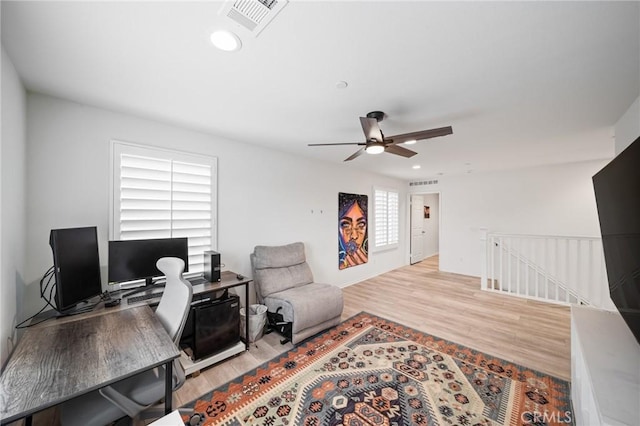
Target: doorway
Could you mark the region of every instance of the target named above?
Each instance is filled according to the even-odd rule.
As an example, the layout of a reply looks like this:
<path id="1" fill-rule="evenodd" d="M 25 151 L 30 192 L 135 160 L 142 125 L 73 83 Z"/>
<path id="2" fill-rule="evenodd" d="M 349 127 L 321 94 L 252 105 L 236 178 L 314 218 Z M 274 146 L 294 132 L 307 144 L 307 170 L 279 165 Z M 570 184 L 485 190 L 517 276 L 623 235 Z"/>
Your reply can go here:
<path id="1" fill-rule="evenodd" d="M 410 222 L 411 226 L 410 237 L 410 264 L 415 264 L 427 258 L 439 255 L 440 212 L 440 193 L 428 193 L 412 194 L 410 200 L 411 204 L 410 215 Z"/>

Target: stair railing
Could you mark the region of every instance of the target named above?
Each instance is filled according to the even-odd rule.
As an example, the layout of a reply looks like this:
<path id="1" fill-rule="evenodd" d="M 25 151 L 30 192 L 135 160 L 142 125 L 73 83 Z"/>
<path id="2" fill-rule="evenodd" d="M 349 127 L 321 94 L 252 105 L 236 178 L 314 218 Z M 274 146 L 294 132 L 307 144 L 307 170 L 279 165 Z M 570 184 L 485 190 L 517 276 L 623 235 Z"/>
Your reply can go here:
<path id="1" fill-rule="evenodd" d="M 483 260 L 482 277 L 482 289 L 522 297 L 543 300 L 550 302 L 565 304 L 584 304 L 606 309 L 615 309 L 608 295 L 608 288 L 601 239 L 596 237 L 559 236 L 543 235 L 524 235 L 489 233 L 483 228 L 482 233 Z"/>

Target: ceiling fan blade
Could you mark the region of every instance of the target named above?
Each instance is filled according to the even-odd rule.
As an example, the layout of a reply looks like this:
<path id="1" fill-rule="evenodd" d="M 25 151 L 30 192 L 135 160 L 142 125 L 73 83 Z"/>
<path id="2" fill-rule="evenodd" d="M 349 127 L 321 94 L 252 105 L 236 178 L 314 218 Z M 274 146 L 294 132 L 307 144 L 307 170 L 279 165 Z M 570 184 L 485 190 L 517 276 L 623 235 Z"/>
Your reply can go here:
<path id="1" fill-rule="evenodd" d="M 361 149 L 357 151 L 353 154 L 344 160 L 346 163 L 346 161 L 350 161 L 356 158 L 361 155 L 361 154 L 365 152 L 365 148 L 361 148 Z"/>
<path id="2" fill-rule="evenodd" d="M 375 140 L 379 142 L 383 142 L 383 136 L 378 124 L 377 120 L 373 118 L 360 117 L 361 124 L 367 141 Z"/>
<path id="3" fill-rule="evenodd" d="M 387 145 L 385 148 L 385 152 L 386 152 L 402 156 L 408 158 L 409 158 L 417 154 L 417 153 L 411 150 L 395 145 Z"/>
<path id="4" fill-rule="evenodd" d="M 453 133 L 451 125 L 446 127 L 436 128 L 427 130 L 419 131 L 403 134 L 392 136 L 385 138 L 385 142 L 396 144 L 404 143 L 404 142 L 412 140 L 420 140 L 443 136 L 449 135 Z"/>
<path id="5" fill-rule="evenodd" d="M 325 146 L 344 145 L 361 145 L 363 146 L 367 144 L 363 143 L 322 143 L 320 144 L 308 144 L 308 146 Z"/>

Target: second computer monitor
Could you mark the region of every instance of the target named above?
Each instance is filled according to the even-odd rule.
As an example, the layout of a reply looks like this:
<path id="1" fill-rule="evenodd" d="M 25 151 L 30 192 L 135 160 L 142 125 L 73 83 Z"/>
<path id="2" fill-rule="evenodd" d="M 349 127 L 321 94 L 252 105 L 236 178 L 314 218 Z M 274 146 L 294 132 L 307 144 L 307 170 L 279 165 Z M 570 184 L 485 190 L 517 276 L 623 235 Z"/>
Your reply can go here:
<path id="1" fill-rule="evenodd" d="M 54 272 L 56 287 L 56 307 L 59 312 L 68 311 L 81 302 L 101 294 L 102 290 L 96 226 L 79 228 L 53 229 L 50 233 L 50 244 L 53 252 Z"/>
<path id="2" fill-rule="evenodd" d="M 185 262 L 185 272 L 188 272 L 188 238 L 164 238 L 162 239 L 125 240 L 109 241 L 108 278 L 109 283 L 125 282 L 143 279 L 150 285 L 151 278 L 164 275 L 156 268 L 156 261 L 163 257 L 179 257 Z"/>

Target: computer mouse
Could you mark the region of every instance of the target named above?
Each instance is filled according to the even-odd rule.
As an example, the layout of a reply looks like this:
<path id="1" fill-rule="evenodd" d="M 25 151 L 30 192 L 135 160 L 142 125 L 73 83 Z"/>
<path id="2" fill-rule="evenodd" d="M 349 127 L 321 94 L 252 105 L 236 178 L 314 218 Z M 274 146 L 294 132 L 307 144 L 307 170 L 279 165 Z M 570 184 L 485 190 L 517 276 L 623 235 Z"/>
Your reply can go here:
<path id="1" fill-rule="evenodd" d="M 243 275 L 239 274 L 237 274 L 236 277 L 238 280 L 243 280 L 245 277 Z"/>
<path id="2" fill-rule="evenodd" d="M 120 304 L 121 300 L 120 298 L 116 299 L 112 299 L 105 302 L 105 307 L 114 307 Z"/>

